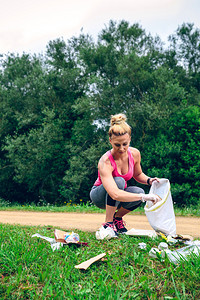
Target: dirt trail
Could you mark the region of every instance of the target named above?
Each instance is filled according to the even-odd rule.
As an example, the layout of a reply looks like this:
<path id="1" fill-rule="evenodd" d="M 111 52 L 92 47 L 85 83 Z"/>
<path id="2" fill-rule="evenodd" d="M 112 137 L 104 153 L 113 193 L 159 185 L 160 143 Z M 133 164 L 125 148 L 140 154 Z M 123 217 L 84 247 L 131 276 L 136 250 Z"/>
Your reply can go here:
<path id="1" fill-rule="evenodd" d="M 84 231 L 88 231 L 93 232 L 97 230 L 104 221 L 105 214 L 98 214 L 94 213 L 90 214 L 84 213 L 65 213 L 43 212 L 36 212 L 14 211 L 0 211 L 0 223 L 18 224 L 25 225 L 31 225 L 35 226 L 39 225 L 44 226 L 52 226 L 61 228 L 65 230 L 69 230 L 76 229 Z M 177 234 L 188 234 L 200 239 L 200 218 L 196 217 L 176 217 Z M 127 224 L 127 229 L 135 228 L 136 229 L 152 229 L 145 215 L 127 215 L 123 218 Z"/>

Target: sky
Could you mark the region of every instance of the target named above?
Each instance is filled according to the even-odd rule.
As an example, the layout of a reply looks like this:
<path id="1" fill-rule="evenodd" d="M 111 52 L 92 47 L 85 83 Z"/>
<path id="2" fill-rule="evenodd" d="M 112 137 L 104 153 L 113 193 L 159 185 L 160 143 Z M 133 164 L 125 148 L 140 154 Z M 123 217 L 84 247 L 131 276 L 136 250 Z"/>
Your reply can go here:
<path id="1" fill-rule="evenodd" d="M 73 36 L 79 36 L 81 29 L 84 34 L 89 34 L 96 39 L 101 30 L 108 26 L 110 19 L 119 22 L 122 20 L 128 21 L 130 25 L 138 22 L 145 31 L 153 36 L 159 35 L 161 40 L 166 43 L 169 35 L 174 33 L 178 27 L 184 23 L 194 23 L 195 27 L 200 28 L 200 0 L 16 0 L 0 0 L 0 54 L 13 53 L 45 53 L 46 47 L 49 42 L 58 38 L 62 38 L 66 41 Z"/>

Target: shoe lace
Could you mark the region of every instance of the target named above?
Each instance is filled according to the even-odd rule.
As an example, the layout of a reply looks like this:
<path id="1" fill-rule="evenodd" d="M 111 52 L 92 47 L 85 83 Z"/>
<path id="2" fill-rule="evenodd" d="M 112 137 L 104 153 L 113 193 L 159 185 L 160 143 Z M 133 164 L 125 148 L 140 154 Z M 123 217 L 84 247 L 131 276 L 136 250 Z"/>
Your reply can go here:
<path id="1" fill-rule="evenodd" d="M 116 231 L 115 225 L 112 223 L 113 224 L 109 223 L 104 223 L 101 225 L 105 226 L 110 227 L 115 231 Z"/>
<path id="2" fill-rule="evenodd" d="M 124 220 L 123 222 L 123 219 L 119 220 L 115 219 L 114 222 L 117 228 L 121 229 L 125 227 L 126 224 Z"/>

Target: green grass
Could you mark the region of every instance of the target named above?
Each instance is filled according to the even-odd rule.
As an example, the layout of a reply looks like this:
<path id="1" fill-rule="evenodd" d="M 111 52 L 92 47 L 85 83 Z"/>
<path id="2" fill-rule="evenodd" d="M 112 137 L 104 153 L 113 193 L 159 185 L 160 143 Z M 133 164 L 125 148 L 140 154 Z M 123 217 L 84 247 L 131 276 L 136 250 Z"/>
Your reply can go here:
<path id="1" fill-rule="evenodd" d="M 78 204 L 65 203 L 64 202 L 62 206 L 57 206 L 49 204 L 43 205 L 45 204 L 37 205 L 33 204 L 27 205 L 23 205 L 16 203 L 11 203 L 7 201 L 0 199 L 0 210 L 16 210 L 31 211 L 52 212 L 69 212 L 90 213 L 103 213 L 105 212 L 101 209 L 100 209 L 94 205 L 90 202 L 86 203 L 87 204 L 82 203 Z M 193 206 L 183 207 L 181 208 L 175 205 L 174 204 L 174 208 L 176 216 L 193 216 L 200 217 L 200 205 L 198 206 Z M 144 205 L 142 205 L 142 206 L 138 208 L 133 212 L 130 214 L 138 214 L 143 215 L 145 214 L 144 209 Z"/>
<path id="2" fill-rule="evenodd" d="M 36 206 L 38 205 L 33 204 L 29 205 L 23 205 L 19 204 L 15 203 L 17 204 L 12 204 L 7 206 L 3 205 L 1 206 L 0 204 L 0 210 L 14 210 L 31 211 L 50 212 L 79 212 L 98 213 L 102 213 L 103 211 L 95 206 L 93 205 L 88 204 L 84 204 L 72 205 L 74 204 L 60 206 L 50 205 L 51 204 Z"/>
<path id="3" fill-rule="evenodd" d="M 127 236 L 121 236 L 117 239 L 113 239 L 108 241 L 100 241 L 96 240 L 94 233 L 76 231 L 80 236 L 80 241 L 89 243 L 89 247 L 83 247 L 77 248 L 75 245 L 67 246 L 53 252 L 48 242 L 36 237 L 31 237 L 35 232 L 50 237 L 54 237 L 53 233 L 54 227 L 39 227 L 4 225 L 0 224 L 0 295 L 0 299 L 93 299 L 105 300 L 132 299 L 200 299 L 200 257 L 192 257 L 178 265 L 171 264 L 168 260 L 162 261 L 160 257 L 154 258 L 150 258 L 148 254 L 151 247 L 156 247 L 162 241 L 160 237 L 154 240 L 147 238 L 139 238 Z M 103 252 L 107 253 L 105 259 L 92 264 L 87 270 L 80 270 L 75 268 L 75 265 Z M 147 242 L 147 250 L 142 250 L 137 247 L 140 242 Z"/>

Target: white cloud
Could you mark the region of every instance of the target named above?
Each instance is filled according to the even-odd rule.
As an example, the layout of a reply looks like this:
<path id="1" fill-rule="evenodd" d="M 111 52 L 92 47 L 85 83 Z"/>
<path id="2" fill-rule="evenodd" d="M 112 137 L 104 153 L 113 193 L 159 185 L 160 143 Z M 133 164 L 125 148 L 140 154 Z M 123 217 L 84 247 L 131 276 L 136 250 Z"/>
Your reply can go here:
<path id="1" fill-rule="evenodd" d="M 50 40 L 60 37 L 67 39 L 79 34 L 83 26 L 84 32 L 96 36 L 106 24 L 108 25 L 109 20 L 126 20 L 132 23 L 139 22 L 146 31 L 155 35 L 156 33 L 165 39 L 170 34 L 176 30 L 178 25 L 180 25 L 184 22 L 194 22 L 196 26 L 199 26 L 199 16 L 200 0 L 111 0 L 76 0 L 72 1 L 66 0 L 12 0 L 8 0 L 1 4 L 0 19 L 0 53 L 25 51 L 29 52 L 42 51 Z"/>

